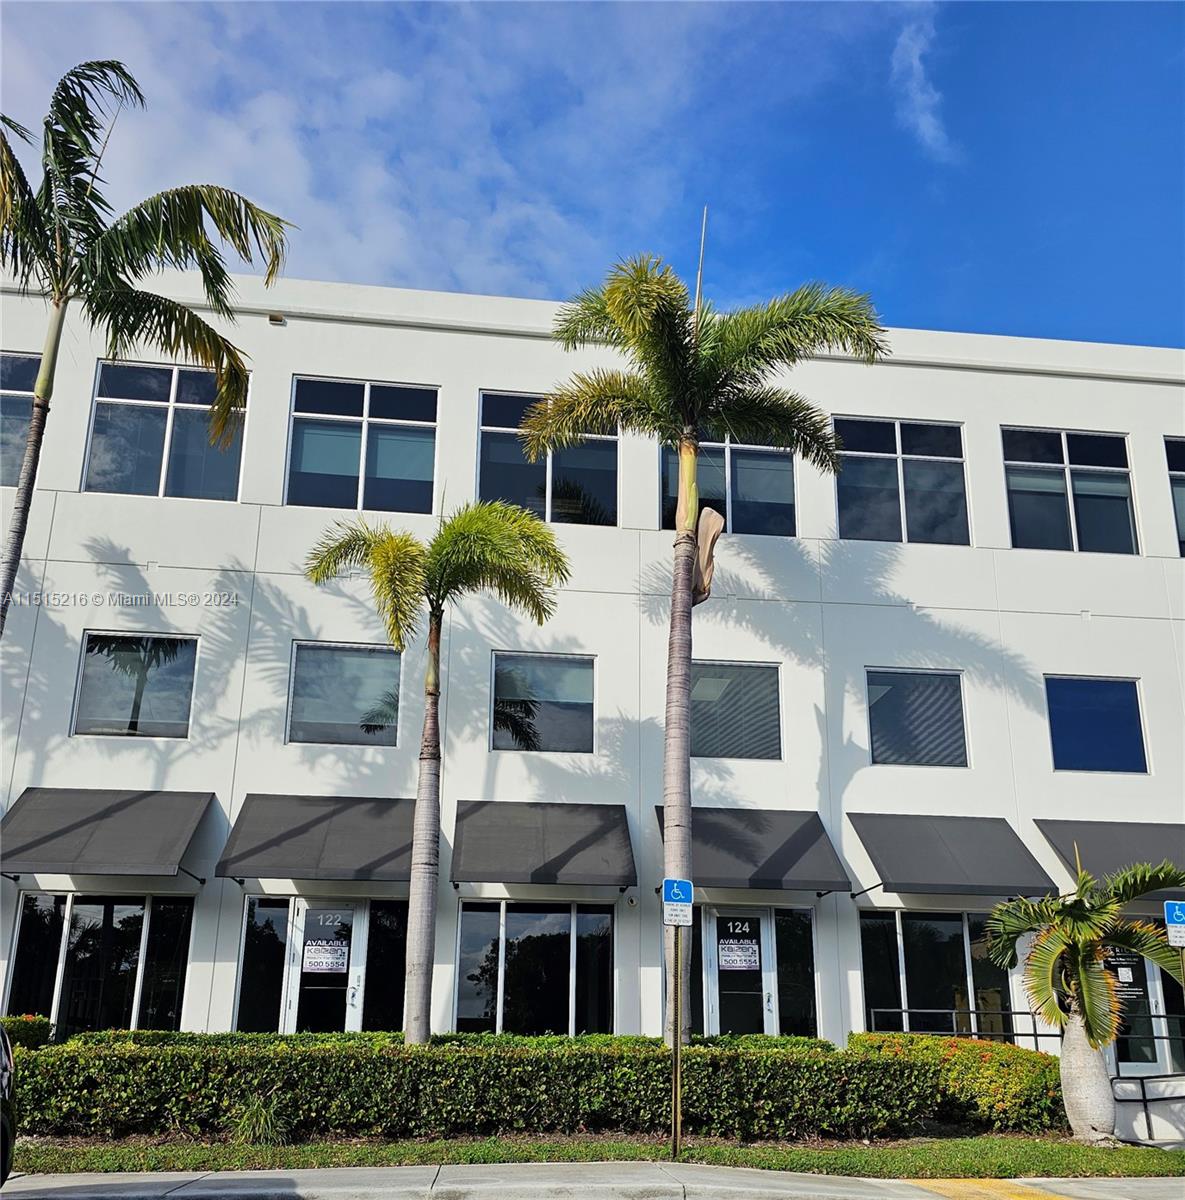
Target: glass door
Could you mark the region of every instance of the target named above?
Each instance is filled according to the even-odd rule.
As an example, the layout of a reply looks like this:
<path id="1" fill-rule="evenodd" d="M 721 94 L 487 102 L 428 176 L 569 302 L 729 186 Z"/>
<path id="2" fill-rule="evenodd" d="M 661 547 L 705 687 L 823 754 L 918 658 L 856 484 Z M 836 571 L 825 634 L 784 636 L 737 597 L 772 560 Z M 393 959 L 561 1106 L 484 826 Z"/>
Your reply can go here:
<path id="1" fill-rule="evenodd" d="M 333 1032 L 361 1029 L 363 974 L 361 964 L 365 962 L 365 948 L 360 942 L 364 927 L 363 915 L 364 901 L 338 902 L 297 900 L 295 936 L 292 941 L 285 1026 L 287 1032 Z"/>
<path id="2" fill-rule="evenodd" d="M 1112 975 L 1123 1010 L 1119 1035 L 1113 1046 L 1118 1075 L 1122 1076 L 1163 1074 L 1168 1072 L 1168 1046 L 1165 1039 L 1163 998 L 1158 969 L 1137 953 L 1114 947 L 1109 950 L 1106 965 Z"/>
<path id="3" fill-rule="evenodd" d="M 707 968 L 710 984 L 709 1031 L 713 1033 L 757 1033 L 776 1034 L 778 1030 L 776 966 L 773 947 L 771 914 L 768 909 L 720 909 L 711 911 L 708 926 L 710 933 Z"/>

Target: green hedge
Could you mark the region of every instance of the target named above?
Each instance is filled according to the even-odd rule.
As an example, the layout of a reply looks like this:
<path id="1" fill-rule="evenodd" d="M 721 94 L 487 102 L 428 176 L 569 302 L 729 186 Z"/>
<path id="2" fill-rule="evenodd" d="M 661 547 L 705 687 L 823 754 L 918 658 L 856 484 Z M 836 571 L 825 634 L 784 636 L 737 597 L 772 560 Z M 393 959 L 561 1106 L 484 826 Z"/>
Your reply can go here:
<path id="1" fill-rule="evenodd" d="M 111 1038 L 107 1045 L 76 1041 L 17 1054 L 17 1100 L 25 1133 L 116 1136 L 129 1133 L 212 1132 L 227 1129 L 249 1096 L 267 1096 L 283 1124 L 297 1137 L 324 1135 L 407 1137 L 614 1130 L 654 1134 L 669 1126 L 670 1059 L 661 1045 L 561 1039 L 544 1047 L 498 1039 L 417 1047 L 403 1047 L 394 1039 L 325 1040 L 265 1038 L 256 1043 L 183 1040 L 161 1045 Z M 853 1055 L 820 1046 L 759 1049 L 693 1045 L 685 1052 L 684 1120 L 689 1132 L 747 1140 L 874 1136 L 905 1131 L 934 1115 L 938 1074 L 935 1064 L 903 1056 Z"/>
<path id="2" fill-rule="evenodd" d="M 0 1022 L 7 1033 L 13 1046 L 20 1046 L 35 1049 L 48 1043 L 52 1034 L 52 1025 L 48 1018 L 29 1014 L 0 1017 Z"/>
<path id="3" fill-rule="evenodd" d="M 1065 1129 L 1066 1121 L 1062 1100 L 1057 1057 L 1001 1042 L 920 1034 L 866 1034 L 852 1034 L 847 1051 L 857 1057 L 870 1057 L 883 1062 L 911 1062 L 933 1066 L 939 1074 L 941 1093 L 937 1114 L 940 1119 L 999 1131 L 1034 1132 Z"/>

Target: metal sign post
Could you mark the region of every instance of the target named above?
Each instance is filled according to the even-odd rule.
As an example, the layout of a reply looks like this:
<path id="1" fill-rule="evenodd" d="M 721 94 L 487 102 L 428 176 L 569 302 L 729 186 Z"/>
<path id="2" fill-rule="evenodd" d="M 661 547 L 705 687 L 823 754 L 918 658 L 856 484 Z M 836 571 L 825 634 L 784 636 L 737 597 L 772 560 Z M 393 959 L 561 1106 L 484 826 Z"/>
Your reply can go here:
<path id="1" fill-rule="evenodd" d="M 662 883 L 663 925 L 673 927 L 673 964 L 674 968 L 673 1001 L 672 1087 L 671 1110 L 672 1129 L 671 1140 L 671 1157 L 678 1160 L 681 1150 L 681 1113 L 682 985 L 681 932 L 683 927 L 691 927 L 693 919 L 693 886 L 691 881 L 667 878 Z"/>

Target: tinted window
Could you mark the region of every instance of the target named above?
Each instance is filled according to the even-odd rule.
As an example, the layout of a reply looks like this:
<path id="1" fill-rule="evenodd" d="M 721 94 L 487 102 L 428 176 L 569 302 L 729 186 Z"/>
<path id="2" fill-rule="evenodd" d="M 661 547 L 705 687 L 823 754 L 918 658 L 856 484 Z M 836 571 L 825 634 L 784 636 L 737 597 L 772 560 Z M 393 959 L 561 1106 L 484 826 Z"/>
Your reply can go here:
<path id="1" fill-rule="evenodd" d="M 437 410 L 437 394 L 435 389 L 373 384 L 371 388 L 369 414 L 373 418 L 391 419 L 409 421 L 435 422 Z"/>
<path id="2" fill-rule="evenodd" d="M 866 1009 L 866 1025 L 868 1030 L 875 1032 L 898 1030 L 903 1029 L 897 930 L 893 912 L 860 912 L 862 976 Z"/>
<path id="3" fill-rule="evenodd" d="M 402 1030 L 405 972 L 408 903 L 400 900 L 371 900 L 370 905 L 366 957 L 366 979 L 362 1023 L 363 1030 L 395 1031 Z"/>
<path id="4" fill-rule="evenodd" d="M 959 676 L 933 673 L 869 671 L 867 677 L 872 763 L 962 766 L 967 764 Z"/>
<path id="5" fill-rule="evenodd" d="M 576 926 L 575 1033 L 579 1035 L 590 1033 L 613 1033 L 613 911 L 611 906 L 581 906 L 576 907 Z"/>
<path id="6" fill-rule="evenodd" d="M 101 365 L 97 395 L 101 397 L 168 403 L 172 385 L 172 369 L 105 363 Z"/>
<path id="7" fill-rule="evenodd" d="M 906 520 L 908 540 L 914 542 L 967 545 L 970 541 L 963 469 L 962 462 L 924 461 L 905 459 L 903 464 Z"/>
<path id="8" fill-rule="evenodd" d="M 1185 557 L 1185 477 L 1171 479 L 1171 487 L 1180 554 Z"/>
<path id="9" fill-rule="evenodd" d="M 1002 433 L 1004 457 L 1008 461 L 1063 464 L 1064 458 L 1061 433 L 1049 431 L 1018 429 L 1004 429 Z"/>
<path id="10" fill-rule="evenodd" d="M 1126 473 L 1073 470 L 1071 476 L 1079 550 L 1128 554 L 1136 553 L 1136 542 L 1129 481 Z"/>
<path id="11" fill-rule="evenodd" d="M 977 1029 L 979 1036 L 1001 1035 L 1001 1040 L 1010 1040 L 1013 1030 L 1008 972 L 994 964 L 988 956 L 986 921 L 985 916 L 972 914 L 968 918 L 973 985 L 975 989 L 974 1006 L 977 1011 Z"/>
<path id="12" fill-rule="evenodd" d="M 512 904 L 506 911 L 502 1031 L 526 1035 L 567 1034 L 569 1029 L 569 991 L 571 935 L 571 904 Z"/>
<path id="13" fill-rule="evenodd" d="M 233 500 L 237 497 L 241 454 L 241 428 L 236 431 L 229 446 L 211 445 L 207 412 L 202 410 L 178 408 L 174 414 L 165 492 L 169 496 L 224 500 Z"/>
<path id="14" fill-rule="evenodd" d="M 784 452 L 732 449 L 731 454 L 731 532 L 755 534 L 792 536 L 796 533 L 795 518 L 793 457 Z"/>
<path id="15" fill-rule="evenodd" d="M 1102 771 L 1144 773 L 1147 769 L 1136 681 L 1064 677 L 1047 677 L 1046 683 L 1054 766 L 1058 770 Z"/>
<path id="16" fill-rule="evenodd" d="M 592 440 L 552 453 L 551 518 L 552 522 L 613 526 L 617 524 L 617 441 L 613 440 Z"/>
<path id="17" fill-rule="evenodd" d="M 970 1032 L 969 1004 L 963 922 L 961 915 L 902 913 L 902 929 L 910 1030 L 914 1032 Z"/>
<path id="18" fill-rule="evenodd" d="M 75 734 L 186 738 L 188 733 L 197 643 L 194 639 L 99 634 L 87 634 L 75 725 Z"/>
<path id="19" fill-rule="evenodd" d="M 278 1030 L 285 968 L 289 901 L 285 899 L 275 900 L 252 897 L 248 899 L 243 952 L 240 974 L 239 996 L 236 1029 L 247 1032 L 274 1032 Z"/>
<path id="20" fill-rule="evenodd" d="M 896 454 L 897 448 L 894 421 L 875 421 L 869 420 L 835 419 L 834 424 L 835 433 L 841 441 L 843 450 L 853 452 Z"/>
<path id="21" fill-rule="evenodd" d="M 0 389 L 32 393 L 34 389 L 40 365 L 40 356 L 26 355 L 0 354 Z"/>
<path id="22" fill-rule="evenodd" d="M 7 1012 L 12 1015 L 34 1014 L 50 1018 L 62 936 L 66 896 L 27 893 L 22 900 L 17 943 L 11 969 L 12 973 Z"/>
<path id="23" fill-rule="evenodd" d="M 520 506 L 542 518 L 546 516 L 546 462 L 541 459 L 533 464 L 527 461 L 518 434 L 482 432 L 480 447 L 479 497 L 482 501 L 503 500 Z"/>
<path id="24" fill-rule="evenodd" d="M 358 476 L 361 442 L 361 425 L 356 423 L 338 423 L 298 420 L 293 423 L 291 456 L 287 500 L 289 505 L 347 508 L 356 508 L 358 500 Z"/>
<path id="25" fill-rule="evenodd" d="M 509 429 L 518 429 L 526 410 L 540 400 L 539 396 L 505 395 L 482 393 L 482 425 Z"/>
<path id="26" fill-rule="evenodd" d="M 778 671 L 776 666 L 693 662 L 691 678 L 691 755 L 698 757 L 777 759 L 781 757 Z"/>
<path id="27" fill-rule="evenodd" d="M 85 489 L 90 491 L 154 496 L 158 495 L 167 418 L 167 408 L 100 403 L 96 406 Z"/>
<path id="28" fill-rule="evenodd" d="M 176 399 L 179 404 L 192 404 L 210 407 L 214 402 L 217 393 L 216 376 L 213 372 L 204 370 L 179 370 Z"/>
<path id="29" fill-rule="evenodd" d="M 368 429 L 366 459 L 367 463 L 363 507 L 372 510 L 430 513 L 432 508 L 435 430 L 403 426 L 387 426 L 371 424 Z"/>
<path id="30" fill-rule="evenodd" d="M 193 908 L 193 898 L 154 897 L 151 904 L 137 1027 L 147 1029 L 176 1030 L 180 1028 Z"/>
<path id="31" fill-rule="evenodd" d="M 303 644 L 296 647 L 294 659 L 289 736 L 291 742 L 395 746 L 397 730 L 400 666 L 400 655 L 393 650 L 382 647 L 323 646 Z"/>
<path id="32" fill-rule="evenodd" d="M 365 387 L 363 383 L 313 379 L 297 379 L 295 386 L 294 408 L 296 412 L 326 415 L 362 417 Z"/>
<path id="33" fill-rule="evenodd" d="M 143 898 L 84 897 L 77 896 L 72 907 L 56 1033 L 61 1041 L 85 1030 L 126 1029 L 130 1027 L 145 910 Z"/>
<path id="34" fill-rule="evenodd" d="M 844 539 L 892 541 L 902 541 L 897 458 L 864 458 L 842 455 L 837 485 L 839 536 Z"/>
<path id="35" fill-rule="evenodd" d="M 459 944 L 456 1029 L 460 1032 L 492 1032 L 496 1029 L 500 914 L 500 904 L 467 904 L 462 905 Z"/>
<path id="36" fill-rule="evenodd" d="M 812 929 L 810 912 L 801 910 L 775 910 L 776 955 L 779 998 L 779 1033 L 785 1035 L 813 1037 L 817 1035 Z"/>
<path id="37" fill-rule="evenodd" d="M 1061 471 L 1007 467 L 1006 476 L 1012 541 L 1013 547 L 1064 550 L 1073 549 L 1064 475 Z"/>
<path id="38" fill-rule="evenodd" d="M 725 451 L 723 447 L 701 447 L 698 454 L 697 471 L 697 485 L 701 508 L 711 507 L 723 517 L 727 512 L 725 461 Z M 664 529 L 674 529 L 677 508 L 678 486 L 678 454 L 665 447 L 662 452 L 663 496 L 662 524 Z"/>
<path id="39" fill-rule="evenodd" d="M 900 428 L 902 454 L 909 455 L 952 458 L 962 458 L 962 440 L 960 427 L 956 426 L 902 422 Z"/>
<path id="40" fill-rule="evenodd" d="M 1185 439 L 1165 438 L 1167 466 L 1171 472 L 1180 472 L 1185 473 Z"/>
<path id="41" fill-rule="evenodd" d="M 495 654 L 492 746 L 496 750 L 570 751 L 591 753 L 593 749 L 593 660 L 589 658 L 552 657 L 543 655 Z"/>
<path id="42" fill-rule="evenodd" d="M 16 486 L 25 451 L 32 408 L 32 399 L 24 396 L 0 394 L 0 486 Z"/>
<path id="43" fill-rule="evenodd" d="M 1125 438 L 1121 436 L 1074 433 L 1068 433 L 1066 437 L 1068 458 L 1071 464 L 1087 466 L 1118 467 L 1128 467 Z"/>

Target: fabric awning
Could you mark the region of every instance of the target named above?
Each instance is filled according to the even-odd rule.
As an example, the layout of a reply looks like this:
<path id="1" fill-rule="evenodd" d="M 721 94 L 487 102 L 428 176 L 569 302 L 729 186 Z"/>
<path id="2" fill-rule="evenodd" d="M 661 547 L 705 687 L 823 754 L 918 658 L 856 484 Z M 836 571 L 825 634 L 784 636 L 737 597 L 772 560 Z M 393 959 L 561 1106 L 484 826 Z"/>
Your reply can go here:
<path id="1" fill-rule="evenodd" d="M 1161 864 L 1166 858 L 1179 868 L 1185 869 L 1185 824 L 1038 819 L 1035 823 L 1073 875 L 1076 871 L 1075 845 L 1084 868 L 1096 877 L 1110 874 L 1136 863 Z M 1150 898 L 1184 895 L 1180 891 L 1150 893 Z"/>
<path id="2" fill-rule="evenodd" d="M 248 794 L 215 871 L 222 877 L 310 880 L 355 880 L 408 881 L 410 871 L 414 800 L 406 799 L 269 794 Z"/>
<path id="3" fill-rule="evenodd" d="M 636 886 L 637 877 L 624 805 L 545 802 L 468 801 L 458 804 L 451 877 L 454 882 L 519 883 Z"/>
<path id="4" fill-rule="evenodd" d="M 25 790 L 0 822 L 0 862 L 6 872 L 146 876 L 177 876 L 182 859 L 214 794 L 193 792 L 30 787 Z"/>
<path id="5" fill-rule="evenodd" d="M 851 891 L 851 884 L 817 812 L 756 809 L 694 807 L 692 825 L 692 881 L 698 887 L 785 890 Z M 661 831 L 663 824 L 663 808 L 656 808 Z"/>
<path id="6" fill-rule="evenodd" d="M 901 893 L 1005 896 L 1050 894 L 1057 889 L 1006 819 L 997 817 L 925 816 L 890 814 L 851 813 L 849 818 L 874 865 L 886 892 Z"/>

